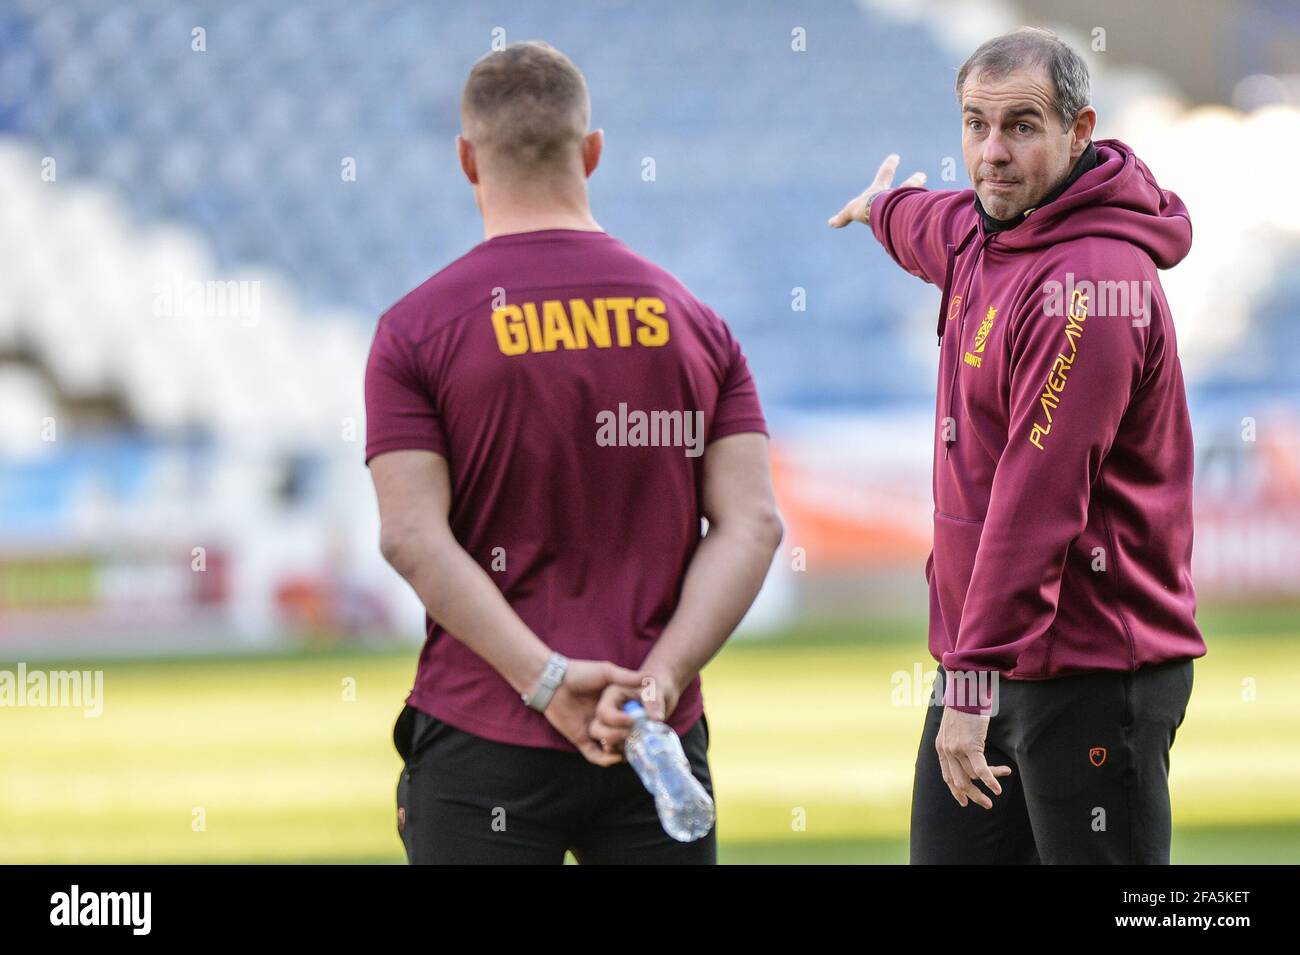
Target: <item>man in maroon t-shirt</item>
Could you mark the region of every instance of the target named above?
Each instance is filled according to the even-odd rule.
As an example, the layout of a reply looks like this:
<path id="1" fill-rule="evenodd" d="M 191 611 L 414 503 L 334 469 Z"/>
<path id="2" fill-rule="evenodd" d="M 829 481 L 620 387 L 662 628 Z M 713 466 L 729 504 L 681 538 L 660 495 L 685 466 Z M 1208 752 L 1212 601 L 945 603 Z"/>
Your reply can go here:
<path id="1" fill-rule="evenodd" d="M 427 608 L 427 640 L 394 739 L 405 764 L 398 786 L 398 827 L 411 862 L 562 862 L 567 849 L 583 862 L 715 862 L 716 836 L 681 844 L 664 834 L 651 797 L 620 753 L 630 722 L 619 706 L 636 695 L 681 735 L 694 773 L 711 793 L 699 672 L 734 629 L 758 592 L 782 532 L 771 485 L 764 417 L 742 351 L 722 320 L 665 272 L 602 231 L 590 213 L 585 186 L 603 148 L 601 131 L 588 132 L 589 102 L 582 74 L 558 50 L 532 41 L 513 45 L 480 59 L 464 87 L 459 158 L 484 220 L 486 240 L 396 303 L 379 322 L 366 371 L 367 459 L 378 495 L 383 555 L 413 587 Z"/>

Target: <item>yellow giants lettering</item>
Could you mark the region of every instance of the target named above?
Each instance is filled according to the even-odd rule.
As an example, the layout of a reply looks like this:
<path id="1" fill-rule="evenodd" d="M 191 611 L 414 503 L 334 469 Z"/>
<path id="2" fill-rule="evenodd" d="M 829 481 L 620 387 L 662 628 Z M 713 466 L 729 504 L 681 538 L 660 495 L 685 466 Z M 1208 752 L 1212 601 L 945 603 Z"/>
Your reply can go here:
<path id="1" fill-rule="evenodd" d="M 531 351 L 536 352 L 542 350 L 540 330 L 537 309 L 535 303 L 529 302 L 523 305 Z"/>
<path id="2" fill-rule="evenodd" d="M 543 303 L 543 322 L 544 328 L 543 351 L 554 351 L 559 343 L 563 342 L 565 349 L 573 349 L 577 347 L 573 332 L 562 302 L 555 300 L 548 300 Z"/>
<path id="3" fill-rule="evenodd" d="M 603 300 L 606 307 L 614 313 L 615 325 L 618 345 L 625 348 L 631 344 L 630 319 L 628 314 L 635 306 L 635 300 L 631 298 L 608 298 Z"/>
<path id="4" fill-rule="evenodd" d="M 493 311 L 491 318 L 500 351 L 504 354 L 510 356 L 522 354 L 528 351 L 528 341 L 522 323 L 522 312 L 518 305 L 508 305 Z"/>
<path id="5" fill-rule="evenodd" d="M 619 297 L 588 300 L 574 298 L 567 300 L 550 299 L 500 307 L 491 313 L 491 321 L 499 350 L 503 355 L 510 356 L 566 350 L 607 349 L 613 347 L 661 347 L 670 340 L 670 323 L 665 302 L 657 297 Z M 633 333 L 633 316 L 635 316 L 635 337 Z"/>
<path id="6" fill-rule="evenodd" d="M 666 306 L 659 298 L 638 298 L 635 302 L 636 319 L 643 325 L 637 331 L 637 340 L 642 346 L 657 347 L 666 343 L 669 337 L 668 324 L 664 316 Z"/>
<path id="7" fill-rule="evenodd" d="M 587 302 L 581 299 L 571 299 L 569 303 L 573 318 L 573 327 L 578 349 L 587 349 L 589 338 L 599 348 L 609 348 L 611 344 L 610 330 L 602 301 L 597 301 L 597 316 Z"/>

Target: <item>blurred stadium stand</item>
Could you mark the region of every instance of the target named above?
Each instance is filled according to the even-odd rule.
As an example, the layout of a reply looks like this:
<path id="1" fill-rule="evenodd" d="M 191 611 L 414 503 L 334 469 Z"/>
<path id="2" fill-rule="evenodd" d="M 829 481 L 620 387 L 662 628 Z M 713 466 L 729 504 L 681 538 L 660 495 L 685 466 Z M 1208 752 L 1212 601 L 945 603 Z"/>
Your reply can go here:
<path id="1" fill-rule="evenodd" d="M 824 220 L 869 180 L 880 157 L 895 150 L 937 188 L 964 187 L 951 80 L 969 42 L 1015 25 L 1018 8 L 1002 3 L 954 19 L 942 3 L 828 2 L 795 11 L 786 2 L 549 4 L 148 2 L 124 4 L 0 2 L 0 620 L 0 641 L 74 628 L 174 642 L 177 619 L 192 633 L 259 642 L 285 630 L 350 633 L 413 627 L 409 595 L 379 561 L 362 454 L 361 370 L 376 316 L 393 301 L 482 238 L 452 147 L 464 74 L 504 25 L 507 41 L 541 36 L 567 52 L 586 73 L 608 150 L 591 184 L 596 215 L 607 230 L 673 271 L 725 316 L 742 339 L 784 446 L 783 503 L 841 568 L 897 572 L 919 588 L 928 532 L 928 439 L 908 445 L 896 425 L 904 416 L 928 433 L 935 357 L 930 330 L 938 295 L 891 265 L 866 236 L 830 233 Z M 1281 170 L 1259 165 L 1241 179 L 1245 197 L 1223 196 L 1224 158 L 1183 148 L 1190 134 L 1217 120 L 1275 158 L 1300 148 L 1295 100 L 1190 120 L 1168 81 L 1092 59 L 1103 134 L 1150 141 L 1161 183 L 1185 196 L 1213 262 L 1171 273 L 1169 284 L 1200 427 L 1231 435 L 1243 416 L 1258 416 L 1275 460 L 1296 462 L 1300 200 L 1266 196 Z M 219 554 L 220 586 L 181 581 L 175 570 Z M 881 444 L 909 450 L 887 470 L 869 464 Z M 1299 531 L 1279 559 L 1300 581 Z M 857 422 L 833 433 L 817 423 L 833 410 Z M 1284 510 L 1300 531 L 1300 504 L 1283 489 Z M 806 30 L 807 53 L 791 51 L 794 29 Z M 32 581 L 53 581 L 31 607 Z M 1229 440 L 1219 454 L 1251 455 Z"/>

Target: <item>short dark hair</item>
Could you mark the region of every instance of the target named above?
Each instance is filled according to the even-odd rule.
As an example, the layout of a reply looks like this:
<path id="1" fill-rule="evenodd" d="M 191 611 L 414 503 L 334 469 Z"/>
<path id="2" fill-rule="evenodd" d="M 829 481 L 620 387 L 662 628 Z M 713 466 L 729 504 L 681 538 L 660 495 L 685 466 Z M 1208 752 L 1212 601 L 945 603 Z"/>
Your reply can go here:
<path id="1" fill-rule="evenodd" d="M 1054 87 L 1053 106 L 1066 128 L 1070 127 L 1079 111 L 1090 104 L 1090 78 L 1087 64 L 1078 53 L 1051 31 L 1039 28 L 1023 27 L 1012 32 L 990 39 L 979 46 L 959 69 L 956 82 L 956 92 L 960 104 L 965 81 L 971 73 L 983 74 L 991 78 L 1003 77 L 1013 71 L 1027 66 L 1038 65 L 1045 69 Z"/>
<path id="2" fill-rule="evenodd" d="M 470 72 L 461 99 L 462 120 L 468 140 L 518 171 L 533 173 L 563 166 L 573 145 L 580 143 L 587 131 L 591 106 L 584 77 L 567 56 L 545 42 L 535 40 L 512 43 L 479 59 Z"/>

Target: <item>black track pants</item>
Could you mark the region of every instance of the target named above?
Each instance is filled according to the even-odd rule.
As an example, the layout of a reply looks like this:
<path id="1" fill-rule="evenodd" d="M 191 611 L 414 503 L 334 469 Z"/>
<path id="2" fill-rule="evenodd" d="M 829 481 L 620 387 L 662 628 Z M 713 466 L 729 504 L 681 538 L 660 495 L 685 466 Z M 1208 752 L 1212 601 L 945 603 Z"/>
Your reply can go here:
<path id="1" fill-rule="evenodd" d="M 662 828 L 651 796 L 626 760 L 608 768 L 589 763 L 580 753 L 494 742 L 459 729 L 407 705 L 394 726 L 394 743 L 404 762 L 397 789 L 398 830 L 411 863 L 495 863 L 560 864 L 569 849 L 582 864 L 716 864 L 716 825 L 704 838 L 687 844 L 674 841 Z M 712 797 L 713 791 L 707 758 L 708 726 L 704 715 L 681 739 L 693 772 Z"/>
<path id="2" fill-rule="evenodd" d="M 1193 684 L 1193 660 L 1184 659 L 1123 672 L 1099 672 L 1039 681 L 998 680 L 998 712 L 990 721 L 985 754 L 988 765 L 1010 765 L 1014 773 L 998 778 L 1004 792 L 994 796 L 981 781 L 976 783 L 993 800 L 991 811 L 971 801 L 962 808 L 943 780 L 935 745 L 944 707 L 928 705 L 915 770 L 911 822 L 910 860 L 914 864 L 1169 864 L 1171 816 L 1168 782 L 1170 749 L 1183 719 Z M 934 689 L 941 699 L 946 672 L 940 665 Z"/>

